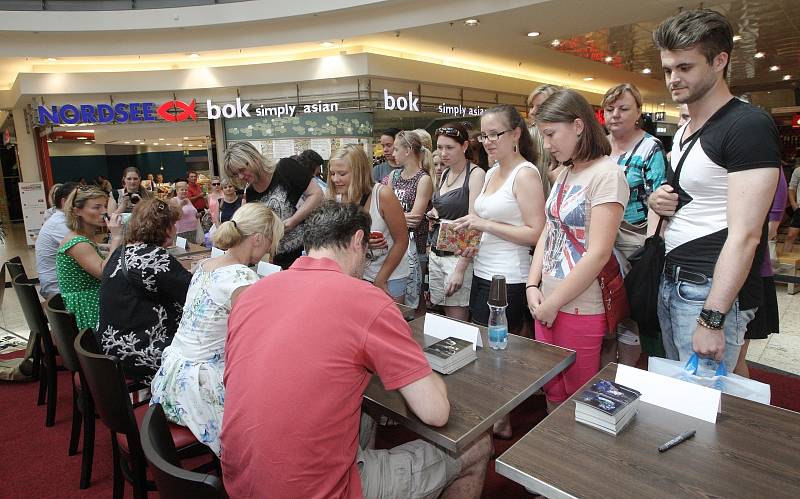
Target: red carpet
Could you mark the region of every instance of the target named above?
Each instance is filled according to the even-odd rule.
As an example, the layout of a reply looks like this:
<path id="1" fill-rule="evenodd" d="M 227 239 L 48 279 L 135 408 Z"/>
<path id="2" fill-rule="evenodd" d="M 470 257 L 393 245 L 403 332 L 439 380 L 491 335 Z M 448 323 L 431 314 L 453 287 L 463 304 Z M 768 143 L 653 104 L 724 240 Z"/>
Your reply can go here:
<path id="1" fill-rule="evenodd" d="M 91 488 L 81 491 L 78 487 L 81 455 L 67 456 L 67 450 L 71 420 L 71 388 L 67 371 L 59 374 L 59 393 L 55 427 L 44 427 L 45 406 L 35 406 L 38 383 L 0 383 L 0 421 L 4 454 L 0 464 L 0 498 L 84 498 L 111 497 L 112 491 L 111 447 L 109 433 L 99 420 L 97 425 L 95 456 Z M 751 367 L 751 377 L 772 385 L 772 401 L 774 405 L 800 412 L 800 377 L 778 373 L 768 369 Z M 545 416 L 543 396 L 533 396 L 511 413 L 515 436 L 513 441 L 495 440 L 495 455 L 501 454 Z M 483 494 L 485 498 L 505 498 L 530 497 L 521 486 L 495 473 L 491 461 Z M 400 427 L 384 427 L 378 431 L 378 446 L 387 447 L 417 438 L 413 433 Z M 5 360 L 21 353 L 0 356 Z M 131 497 L 131 488 L 126 486 L 126 496 Z"/>

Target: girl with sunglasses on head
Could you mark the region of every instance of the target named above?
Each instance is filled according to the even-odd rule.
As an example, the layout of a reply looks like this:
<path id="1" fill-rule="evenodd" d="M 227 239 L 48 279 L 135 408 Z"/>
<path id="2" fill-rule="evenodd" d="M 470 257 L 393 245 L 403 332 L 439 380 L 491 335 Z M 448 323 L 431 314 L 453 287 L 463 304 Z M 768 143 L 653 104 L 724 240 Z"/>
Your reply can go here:
<path id="1" fill-rule="evenodd" d="M 107 212 L 108 195 L 98 187 L 82 185 L 75 189 L 67 198 L 64 205 L 64 211 L 69 232 L 62 241 L 56 256 L 56 270 L 59 287 L 66 309 L 74 314 L 79 329 L 89 328 L 96 329 L 98 324 L 100 281 L 104 268 L 108 261 L 101 254 L 94 240 L 98 232 L 108 229 L 111 234 L 110 251 L 112 252 L 122 243 L 121 216 L 117 212 L 108 217 Z"/>
<path id="2" fill-rule="evenodd" d="M 403 209 L 392 189 L 373 181 L 370 160 L 359 145 L 348 145 L 339 149 L 330 157 L 327 196 L 340 202 L 357 202 L 371 215 L 371 228 L 366 266 L 363 278 L 382 289 L 398 303 L 404 303 L 409 267 L 406 254 L 409 243 L 408 231 Z"/>
<path id="3" fill-rule="evenodd" d="M 469 305 L 473 322 L 486 326 L 489 318 L 489 294 L 492 277 L 500 274 L 506 277 L 508 306 L 506 310 L 509 332 L 521 335 L 527 312 L 525 285 L 531 260 L 530 249 L 537 241 L 544 225 L 544 197 L 541 176 L 535 164 L 536 158 L 530 135 L 525 122 L 515 107 L 501 104 L 488 110 L 481 116 L 481 132 L 478 138 L 494 166 L 487 172 L 481 189 L 475 201 L 473 212 L 457 220 L 457 229 L 475 229 L 483 233 L 477 250 L 465 251 L 461 256 L 474 256 L 473 277 Z M 494 434 L 500 438 L 509 438 L 513 435 L 510 420 L 507 416 L 494 425 Z"/>
<path id="4" fill-rule="evenodd" d="M 473 266 L 471 257 L 439 250 L 435 247 L 439 231 L 439 220 L 455 220 L 474 212 L 474 204 L 484 182 L 485 174 L 483 170 L 471 162 L 466 156 L 469 145 L 469 137 L 466 128 L 458 123 L 449 123 L 436 130 L 437 152 L 440 156 L 443 170 L 440 182 L 433 195 L 433 209 L 426 215 L 435 222 L 433 232 L 431 253 L 429 257 L 429 280 L 430 300 L 432 304 L 444 307 L 445 315 L 464 321 L 469 321 L 469 304 L 473 275 Z"/>
<path id="5" fill-rule="evenodd" d="M 608 157 L 611 147 L 589 103 L 578 93 L 572 90 L 561 90 L 549 97 L 539 108 L 535 116 L 536 124 L 543 137 L 545 146 L 555 160 L 564 165 L 553 186 L 546 205 L 547 224 L 536 247 L 527 282 L 528 304 L 535 320 L 536 339 L 577 351 L 576 362 L 544 386 L 549 410 L 564 401 L 599 371 L 601 346 L 608 329 L 602 292 L 597 278 L 613 256 L 614 241 L 630 194 L 623 171 Z"/>

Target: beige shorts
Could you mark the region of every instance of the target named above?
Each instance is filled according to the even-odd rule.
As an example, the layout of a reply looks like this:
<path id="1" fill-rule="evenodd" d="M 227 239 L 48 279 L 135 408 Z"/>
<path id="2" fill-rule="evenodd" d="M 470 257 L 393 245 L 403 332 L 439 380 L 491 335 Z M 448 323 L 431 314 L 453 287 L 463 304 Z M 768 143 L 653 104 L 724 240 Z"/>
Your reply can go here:
<path id="1" fill-rule="evenodd" d="M 417 440 L 389 449 L 369 449 L 374 442 L 375 421 L 368 415 L 362 413 L 359 446 L 356 461 L 360 474 L 364 499 L 378 498 L 382 499 L 395 498 L 436 498 L 459 474 L 461 470 L 460 461 L 434 445 L 421 440 Z"/>
<path id="2" fill-rule="evenodd" d="M 439 256 L 432 252 L 429 256 L 428 273 L 429 271 L 429 288 L 431 304 L 443 306 L 456 306 L 465 307 L 469 306 L 470 295 L 473 273 L 473 263 L 469 264 L 464 273 L 463 285 L 452 296 L 446 296 L 447 283 L 450 276 L 454 271 L 459 258 L 455 256 Z"/>

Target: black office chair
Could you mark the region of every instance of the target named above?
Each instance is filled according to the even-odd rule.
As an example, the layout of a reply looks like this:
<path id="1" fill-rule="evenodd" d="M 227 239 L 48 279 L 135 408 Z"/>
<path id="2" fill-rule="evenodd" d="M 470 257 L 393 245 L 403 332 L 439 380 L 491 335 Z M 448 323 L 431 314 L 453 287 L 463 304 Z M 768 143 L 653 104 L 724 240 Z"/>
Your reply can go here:
<path id="1" fill-rule="evenodd" d="M 71 374 L 73 401 L 72 425 L 68 455 L 76 455 L 81 432 L 83 426 L 83 438 L 82 459 L 80 479 L 80 488 L 84 489 L 89 487 L 91 480 L 95 435 L 95 413 L 94 402 L 86 384 L 74 346 L 75 340 L 79 333 L 74 315 L 65 309 L 61 295 L 57 294 L 49 299 L 46 303 L 45 308 L 46 315 L 49 321 L 53 340 L 58 349 L 64 366 Z"/>
<path id="2" fill-rule="evenodd" d="M 182 499 L 188 497 L 199 499 L 219 499 L 228 497 L 219 477 L 209 474 L 186 470 L 180 467 L 180 461 L 171 435 L 168 421 L 160 404 L 155 404 L 149 407 L 142 420 L 141 433 L 141 442 L 144 454 L 149 464 L 161 498 L 166 499 Z"/>
<path id="3" fill-rule="evenodd" d="M 47 397 L 46 426 L 50 427 L 54 425 L 57 397 L 57 380 L 56 350 L 53 344 L 48 325 L 35 285 L 26 275 L 20 274 L 12 282 L 31 334 L 36 336 L 41 349 L 41 362 L 44 367 L 44 374 L 40 374 L 40 380 L 38 404 L 44 403 L 45 393 Z"/>
<path id="4" fill-rule="evenodd" d="M 112 448 L 114 465 L 113 480 L 113 499 L 121 499 L 124 495 L 124 479 L 133 484 L 134 499 L 146 499 L 148 491 L 155 490 L 155 484 L 146 479 L 146 460 L 142 449 L 139 428 L 139 423 L 147 409 L 147 404 L 133 408 L 121 362 L 115 357 L 100 354 L 98 346 L 91 330 L 84 330 L 77 337 L 74 344 L 78 359 L 90 392 L 94 400 L 96 410 L 103 422 L 111 432 Z M 202 455 L 211 452 L 208 448 L 198 442 L 194 436 L 187 428 L 171 424 L 169 429 L 175 446 L 182 456 Z"/>
<path id="5" fill-rule="evenodd" d="M 3 304 L 5 289 L 12 286 L 13 279 L 21 275 L 27 278 L 27 274 L 23 265 L 20 257 L 16 256 L 6 261 L 0 268 L 0 304 Z M 30 358 L 22 359 L 20 362 L 19 369 L 22 374 L 29 376 L 34 380 L 39 380 L 39 371 L 41 363 L 41 349 L 35 337 L 29 339 L 28 346 Z M 39 405 L 44 404 L 44 393 L 40 395 Z M 38 279 L 29 279 L 31 283 L 38 284 Z M 6 270 L 7 268 L 10 279 L 6 283 Z"/>

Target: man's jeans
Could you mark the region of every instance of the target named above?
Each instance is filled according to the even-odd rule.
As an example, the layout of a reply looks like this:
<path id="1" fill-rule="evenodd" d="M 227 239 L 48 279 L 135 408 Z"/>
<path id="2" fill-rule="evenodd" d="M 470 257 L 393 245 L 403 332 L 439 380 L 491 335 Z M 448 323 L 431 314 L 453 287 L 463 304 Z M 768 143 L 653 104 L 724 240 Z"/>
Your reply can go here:
<path id="1" fill-rule="evenodd" d="M 683 280 L 675 280 L 662 273 L 659 294 L 658 313 L 662 334 L 662 340 L 668 359 L 687 361 L 693 352 L 692 345 L 693 334 L 698 326 L 697 321 L 711 288 L 712 283 L 710 278 L 705 284 L 697 284 Z M 754 316 L 757 309 L 741 310 L 737 299 L 726 316 L 724 326 L 725 343 L 724 362 L 728 371 L 733 371 L 737 363 L 747 325 Z"/>

